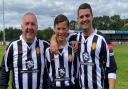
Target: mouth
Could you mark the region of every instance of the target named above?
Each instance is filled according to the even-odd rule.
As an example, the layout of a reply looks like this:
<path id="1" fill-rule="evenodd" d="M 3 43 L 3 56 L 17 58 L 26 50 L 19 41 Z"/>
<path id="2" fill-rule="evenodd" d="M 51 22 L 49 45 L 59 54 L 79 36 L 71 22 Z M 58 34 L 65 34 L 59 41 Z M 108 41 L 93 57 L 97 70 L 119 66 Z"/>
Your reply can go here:
<path id="1" fill-rule="evenodd" d="M 34 30 L 33 29 L 29 29 L 28 28 L 27 33 L 30 34 L 34 33 Z"/>

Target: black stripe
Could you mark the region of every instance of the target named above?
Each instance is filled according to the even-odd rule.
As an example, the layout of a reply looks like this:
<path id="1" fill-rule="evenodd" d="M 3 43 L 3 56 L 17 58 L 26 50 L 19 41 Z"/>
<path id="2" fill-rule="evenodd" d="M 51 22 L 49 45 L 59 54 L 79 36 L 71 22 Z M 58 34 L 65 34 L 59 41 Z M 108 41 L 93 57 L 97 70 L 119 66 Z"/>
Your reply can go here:
<path id="1" fill-rule="evenodd" d="M 16 88 L 15 85 L 15 75 L 13 62 L 13 56 L 14 50 L 13 49 L 13 45 L 11 45 L 9 49 L 8 55 L 7 58 L 7 65 L 9 68 L 10 69 L 11 67 L 12 71 L 11 74 L 12 72 L 12 82 L 13 80 L 12 84 L 12 88 L 15 89 Z"/>
<path id="2" fill-rule="evenodd" d="M 107 54 L 106 50 L 103 49 L 106 49 L 106 46 L 104 41 L 102 39 L 102 41 L 101 45 L 102 43 L 100 53 L 99 55 L 100 59 L 99 58 L 100 63 L 99 61 L 100 65 L 99 63 L 101 70 L 101 83 L 102 87 L 104 87 L 104 83 L 105 73 L 106 64 L 107 60 L 106 55 L 107 57 L 106 53 Z M 107 83 L 106 82 L 106 84 L 107 84 Z"/>
<path id="3" fill-rule="evenodd" d="M 64 68 L 64 60 L 63 53 L 61 56 L 59 53 L 59 62 L 60 68 Z M 63 81 L 61 81 L 61 86 L 65 86 L 65 82 Z"/>
<path id="4" fill-rule="evenodd" d="M 17 60 L 18 64 L 17 62 L 18 66 L 18 76 L 19 88 L 22 89 L 23 89 L 23 84 L 22 73 L 20 73 L 20 70 L 22 70 L 22 56 L 23 52 L 22 47 L 22 41 L 21 40 L 17 42 L 18 48 L 18 62 Z"/>
<path id="5" fill-rule="evenodd" d="M 73 59 L 71 60 L 72 59 L 68 59 L 68 63 L 69 73 L 70 82 L 69 80 L 70 86 L 72 84 L 71 79 L 72 76 L 71 75 L 72 63 Z M 72 48 L 70 47 L 68 47 L 68 57 L 69 55 L 72 56 Z"/>
<path id="6" fill-rule="evenodd" d="M 78 58 L 80 63 L 82 61 L 80 60 L 80 53 L 81 53 L 81 43 L 80 43 L 82 38 L 82 31 L 79 36 L 80 36 L 78 40 L 79 43 L 78 44 L 78 47 L 79 49 L 78 48 L 77 55 L 78 55 Z M 81 68 L 82 66 L 80 65 L 80 68 L 79 68 L 80 74 L 79 75 L 80 78 L 81 78 L 81 74 L 82 74 L 82 68 Z M 82 79 L 80 79 L 80 84 L 82 84 Z M 82 86 L 80 85 L 80 86 Z"/>
<path id="7" fill-rule="evenodd" d="M 40 52 L 37 52 L 38 51 L 40 51 L 41 50 L 39 46 L 39 40 L 37 40 L 36 43 L 36 50 L 37 60 L 37 67 L 38 71 L 37 76 L 37 89 L 39 89 L 40 85 L 40 81 L 41 73 L 41 63 L 42 65 L 41 60 L 41 56 Z M 37 50 L 38 49 L 40 50 Z"/>
<path id="8" fill-rule="evenodd" d="M 84 78 L 85 88 L 89 89 L 88 88 L 88 76 L 87 65 L 84 65 Z M 85 46 L 84 52 L 88 53 L 87 48 L 87 43 L 88 42 L 84 43 L 84 48 Z M 83 54 L 82 53 L 82 55 L 83 55 Z M 84 59 L 83 58 L 83 60 L 84 60 Z"/>
<path id="9" fill-rule="evenodd" d="M 32 89 L 32 73 L 30 72 L 28 72 L 28 89 Z M 27 61 L 34 61 L 32 60 L 31 49 L 27 48 Z M 32 68 L 29 68 L 28 71 L 32 71 Z"/>
<path id="10" fill-rule="evenodd" d="M 92 67 L 92 78 L 93 88 L 96 89 L 97 89 L 97 76 L 96 69 L 95 56 L 95 52 L 96 48 L 92 48 L 91 46 L 91 53 L 90 53 L 92 58 L 92 62 L 94 65 Z M 98 36 L 95 35 L 93 38 L 92 44 L 93 46 L 93 43 L 96 45 L 98 37 Z"/>

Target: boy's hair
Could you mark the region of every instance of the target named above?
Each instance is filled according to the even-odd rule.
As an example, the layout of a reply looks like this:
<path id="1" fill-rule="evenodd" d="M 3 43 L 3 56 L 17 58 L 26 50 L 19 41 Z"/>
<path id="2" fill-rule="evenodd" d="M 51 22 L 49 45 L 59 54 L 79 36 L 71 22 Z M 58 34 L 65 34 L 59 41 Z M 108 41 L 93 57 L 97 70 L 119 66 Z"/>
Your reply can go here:
<path id="1" fill-rule="evenodd" d="M 56 17 L 54 21 L 54 28 L 56 24 L 66 21 L 67 23 L 68 28 L 69 26 L 69 21 L 67 17 L 65 15 L 61 14 L 57 16 Z"/>
<path id="2" fill-rule="evenodd" d="M 80 5 L 77 11 L 78 17 L 79 15 L 79 10 L 82 9 L 89 9 L 92 16 L 93 16 L 92 9 L 90 5 L 91 4 L 85 3 L 84 3 Z"/>

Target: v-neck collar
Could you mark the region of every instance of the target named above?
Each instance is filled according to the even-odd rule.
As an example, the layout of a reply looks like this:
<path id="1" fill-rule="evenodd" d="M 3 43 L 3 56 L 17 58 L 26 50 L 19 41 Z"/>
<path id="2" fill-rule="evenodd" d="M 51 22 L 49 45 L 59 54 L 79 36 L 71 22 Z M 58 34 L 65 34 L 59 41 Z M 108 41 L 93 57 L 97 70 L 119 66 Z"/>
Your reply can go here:
<path id="1" fill-rule="evenodd" d="M 67 51 L 67 49 L 69 45 L 69 43 L 67 42 L 64 47 L 63 49 L 62 47 L 62 52 L 58 51 L 59 55 L 61 55 L 61 57 L 66 49 Z"/>
<path id="2" fill-rule="evenodd" d="M 95 31 L 93 32 L 85 39 L 83 31 L 82 34 L 82 38 L 81 42 L 85 42 L 92 36 L 96 33 Z"/>
<path id="3" fill-rule="evenodd" d="M 34 45 L 35 47 L 35 44 L 37 39 L 36 36 L 34 40 L 31 44 L 31 46 L 29 46 L 25 40 L 24 40 L 22 35 L 21 34 L 20 39 L 23 43 L 23 44 L 27 46 L 27 48 L 31 49 Z"/>

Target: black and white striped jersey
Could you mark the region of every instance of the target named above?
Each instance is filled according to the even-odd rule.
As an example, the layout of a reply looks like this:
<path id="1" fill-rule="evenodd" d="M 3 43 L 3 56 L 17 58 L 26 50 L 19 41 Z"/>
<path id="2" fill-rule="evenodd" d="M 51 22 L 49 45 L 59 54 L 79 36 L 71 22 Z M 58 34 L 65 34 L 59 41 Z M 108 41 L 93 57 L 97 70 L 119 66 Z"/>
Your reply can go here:
<path id="1" fill-rule="evenodd" d="M 47 48 L 46 53 L 47 66 L 50 79 L 52 83 L 52 86 L 59 87 L 74 85 L 76 83 L 74 82 L 75 80 L 77 69 L 77 59 L 76 61 L 75 56 L 71 47 L 70 45 L 69 47 L 69 43 L 67 43 L 64 48 L 59 50 L 58 54 L 53 54 L 51 53 L 49 48 Z"/>
<path id="2" fill-rule="evenodd" d="M 7 85 L 9 77 L 9 71 L 12 69 L 13 88 L 14 89 L 43 89 L 43 76 L 44 72 L 45 64 L 44 56 L 45 52 L 44 50 L 48 47 L 49 44 L 45 41 L 35 38 L 34 42 L 29 47 L 28 45 L 22 37 L 22 35 L 19 40 L 13 41 L 8 47 L 3 59 L 2 65 L 2 69 L 0 79 L 0 86 L 1 86 Z M 2 81 L 6 81 L 7 82 L 2 82 Z M 2 75 L 4 74 L 5 72 L 5 75 Z M 3 74 L 2 73 L 3 71 Z M 7 80 L 4 80 L 5 79 Z"/>
<path id="3" fill-rule="evenodd" d="M 77 41 L 79 41 L 79 50 L 78 54 L 79 53 L 80 69 L 79 76 L 80 74 L 80 80 L 81 88 L 84 89 L 104 89 L 104 81 L 105 77 L 106 69 L 110 67 L 110 58 L 108 46 L 106 41 L 103 36 L 100 35 L 95 32 L 94 32 L 87 37 L 85 38 L 82 32 L 81 32 L 77 34 Z M 114 78 L 114 80 L 116 76 L 115 69 L 115 68 L 109 70 L 114 70 L 114 72 L 112 72 L 108 73 L 109 77 L 110 78 Z"/>

